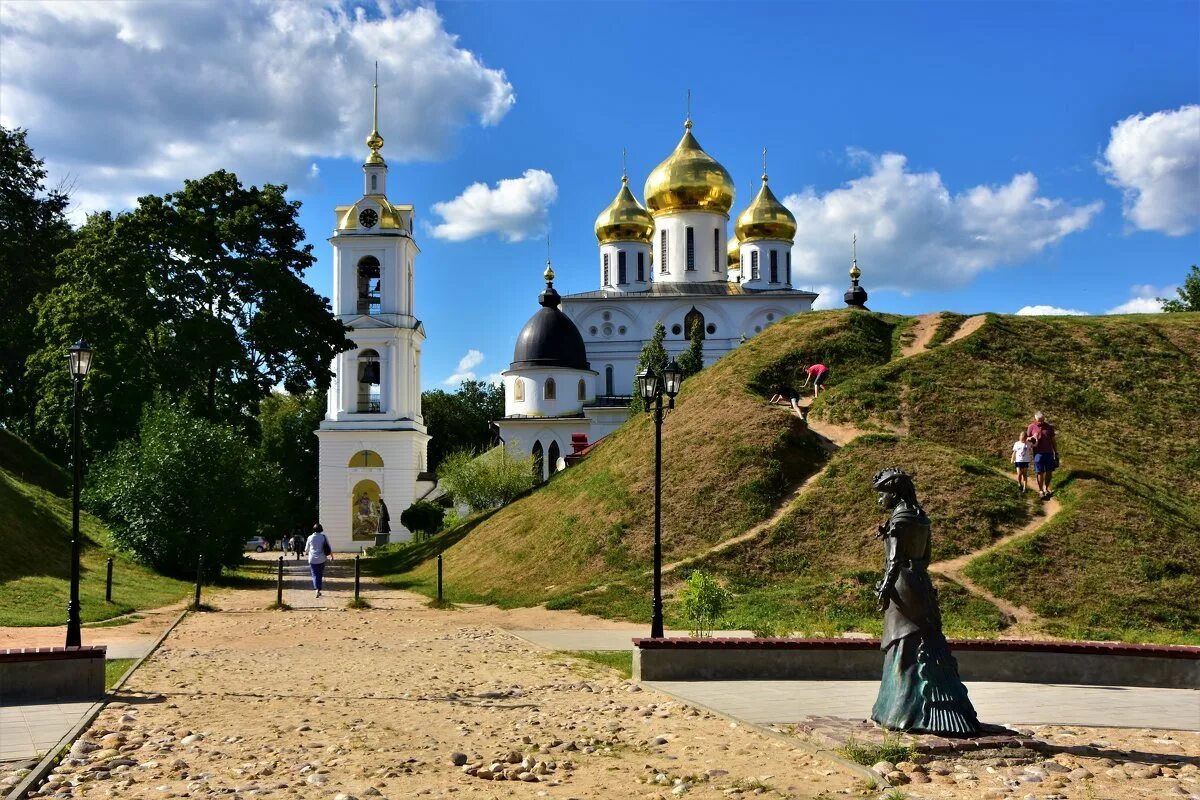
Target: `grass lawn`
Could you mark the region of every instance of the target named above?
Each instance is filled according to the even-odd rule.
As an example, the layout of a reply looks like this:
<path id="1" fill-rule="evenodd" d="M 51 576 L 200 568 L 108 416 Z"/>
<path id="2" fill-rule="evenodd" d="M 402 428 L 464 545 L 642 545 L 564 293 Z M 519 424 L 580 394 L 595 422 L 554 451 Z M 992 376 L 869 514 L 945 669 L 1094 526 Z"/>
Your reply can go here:
<path id="1" fill-rule="evenodd" d="M 561 655 L 588 661 L 616 671 L 624 678 L 629 679 L 632 674 L 632 651 L 557 651 Z"/>
<path id="2" fill-rule="evenodd" d="M 836 310 L 801 314 L 782 320 L 686 382 L 663 428 L 663 559 L 701 556 L 694 566 L 713 572 L 735 595 L 720 627 L 807 634 L 878 633 L 882 622 L 871 593 L 883 560 L 875 527 L 885 519 L 869 486 L 873 472 L 893 464 L 911 472 L 933 525 L 934 560 L 976 552 L 1026 525 L 1043 511 L 1035 494 L 1020 494 L 1008 473 L 1010 445 L 1039 408 L 1056 424 L 1062 464 L 1054 485 L 1064 509 L 1052 523 L 972 562 L 965 572 L 976 584 L 1038 615 L 1037 632 L 1055 637 L 1200 644 L 1200 454 L 1195 421 L 1200 418 L 1200 313 L 1039 319 L 989 314 L 975 333 L 951 343 L 965 316 L 944 313 L 929 349 L 904 359 L 895 355 L 912 334 L 913 318 Z M 569 608 L 614 619 L 645 621 L 649 617 L 653 430 L 648 414 L 628 420 L 580 463 L 510 504 L 422 544 L 380 553 L 371 569 L 387 584 L 433 594 L 434 554 L 444 554 L 445 596 L 449 601 Z M 817 359 L 831 366 L 830 387 L 812 404 L 812 419 L 869 432 L 830 457 L 787 411 L 764 404 L 771 385 L 802 382 L 798 368 Z M 946 631 L 951 636 L 996 637 L 1008 624 L 995 606 L 953 582 L 938 580 Z M 782 519 L 758 536 L 705 558 L 704 551 L 770 516 L 801 480 L 824 470 Z M 673 597 L 689 568 L 665 577 L 665 615 L 668 625 L 683 627 Z"/>
<path id="3" fill-rule="evenodd" d="M 110 689 L 131 666 L 137 659 L 128 658 L 107 660 L 105 664 L 105 688 Z"/>

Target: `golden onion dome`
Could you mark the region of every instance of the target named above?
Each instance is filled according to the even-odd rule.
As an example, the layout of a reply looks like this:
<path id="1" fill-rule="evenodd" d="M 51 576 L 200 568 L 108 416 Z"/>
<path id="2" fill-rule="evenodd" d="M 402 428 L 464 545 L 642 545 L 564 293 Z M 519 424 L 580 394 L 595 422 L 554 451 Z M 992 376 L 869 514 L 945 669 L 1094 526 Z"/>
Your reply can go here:
<path id="1" fill-rule="evenodd" d="M 594 230 L 600 245 L 618 241 L 632 241 L 648 243 L 652 240 L 654 225 L 651 215 L 636 199 L 629 190 L 627 177 L 623 176 L 621 188 L 615 198 L 597 217 Z"/>
<path id="2" fill-rule="evenodd" d="M 653 216 L 684 210 L 700 210 L 727 214 L 732 206 L 735 194 L 732 178 L 725 168 L 703 150 L 691 132 L 692 125 L 690 118 L 685 124 L 685 133 L 672 153 L 649 174 L 644 189 L 646 206 Z"/>
<path id="3" fill-rule="evenodd" d="M 791 243 L 794 239 L 797 228 L 795 217 L 784 205 L 779 202 L 769 188 L 767 174 L 762 175 L 762 185 L 758 194 L 746 209 L 738 216 L 735 227 L 735 232 L 739 241 L 743 243 L 758 240 L 782 240 Z"/>
<path id="4" fill-rule="evenodd" d="M 727 268 L 734 268 L 740 267 L 741 258 L 740 251 L 740 241 L 735 237 L 730 237 L 727 247 Z"/>

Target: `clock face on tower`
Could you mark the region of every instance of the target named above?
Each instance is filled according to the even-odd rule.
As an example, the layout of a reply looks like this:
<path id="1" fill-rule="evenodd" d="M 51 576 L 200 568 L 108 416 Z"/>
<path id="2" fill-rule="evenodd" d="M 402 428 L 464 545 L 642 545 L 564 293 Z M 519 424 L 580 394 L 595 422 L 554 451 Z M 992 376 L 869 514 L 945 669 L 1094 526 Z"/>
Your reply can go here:
<path id="1" fill-rule="evenodd" d="M 368 229 L 372 228 L 377 224 L 378 220 L 377 212 L 373 209 L 368 208 L 363 210 L 359 215 L 358 220 L 360 225 L 364 228 Z"/>

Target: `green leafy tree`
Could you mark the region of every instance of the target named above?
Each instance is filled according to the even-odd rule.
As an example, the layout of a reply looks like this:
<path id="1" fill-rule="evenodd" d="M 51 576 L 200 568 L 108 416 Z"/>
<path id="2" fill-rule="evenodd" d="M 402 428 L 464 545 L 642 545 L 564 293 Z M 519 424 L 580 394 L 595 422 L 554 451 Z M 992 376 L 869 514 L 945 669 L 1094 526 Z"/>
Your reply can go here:
<path id="1" fill-rule="evenodd" d="M 698 637 L 710 635 L 721 616 L 727 609 L 733 597 L 714 577 L 700 570 L 694 570 L 679 593 L 679 607 L 680 613 L 689 625 L 691 635 Z"/>
<path id="2" fill-rule="evenodd" d="M 34 299 L 54 286 L 56 281 L 54 266 L 56 257 L 71 241 L 71 229 L 64 216 L 69 202 L 68 194 L 61 190 L 46 191 L 44 162 L 36 157 L 26 141 L 26 130 L 0 127 L 0 422 L 26 434 L 33 423 L 34 387 L 26 378 L 26 361 L 37 346 L 34 330 Z"/>
<path id="3" fill-rule="evenodd" d="M 132 434 L 141 406 L 157 395 L 208 418 L 252 433 L 258 404 L 278 385 L 295 394 L 329 386 L 329 365 L 336 353 L 348 347 L 344 326 L 333 317 L 327 302 L 302 280 L 314 260 L 297 220 L 299 203 L 286 200 L 284 186 L 244 187 L 233 173 L 218 171 L 167 195 L 142 197 L 132 213 L 93 215 L 79 233 L 78 241 L 58 258 L 58 285 L 39 300 L 37 333 L 43 347 L 29 360 L 30 377 L 37 382 L 36 430 L 42 442 L 65 442 L 70 402 L 62 355 L 69 343 L 84 335 L 96 349 L 94 394 L 97 404 L 91 444 L 102 451 Z"/>
<path id="4" fill-rule="evenodd" d="M 649 367 L 657 374 L 662 374 L 668 363 L 668 356 L 664 346 L 666 333 L 664 325 L 660 322 L 656 324 L 651 339 L 643 346 L 635 373 L 631 406 L 631 412 L 645 411 L 645 408 L 637 382 L 636 375 Z"/>
<path id="5" fill-rule="evenodd" d="M 412 504 L 401 514 L 400 521 L 403 526 L 414 533 L 417 542 L 441 530 L 446 510 L 434 503 L 422 500 L 418 500 Z"/>
<path id="6" fill-rule="evenodd" d="M 504 416 L 504 390 L 502 385 L 472 380 L 461 382 L 459 389 L 452 393 L 439 390 L 426 391 L 422 395 L 422 414 L 431 437 L 427 453 L 429 470 L 435 472 L 449 454 L 459 451 L 484 451 L 493 444 L 494 438 L 489 423 Z"/>
<path id="7" fill-rule="evenodd" d="M 457 503 L 466 503 L 474 512 L 500 507 L 514 500 L 535 485 L 532 457 L 514 458 L 501 445 L 479 456 L 470 451 L 461 451 L 451 454 L 444 459 L 438 471 L 439 482 Z"/>
<path id="8" fill-rule="evenodd" d="M 697 320 L 691 327 L 689 347 L 678 359 L 679 366 L 685 379 L 699 373 L 703 368 L 703 347 L 704 333 L 702 325 Z"/>
<path id="9" fill-rule="evenodd" d="M 277 518 L 283 477 L 275 465 L 261 458 L 255 448 L 232 428 L 192 416 L 168 403 L 150 407 L 143 416 L 136 439 L 123 442 L 97 464 L 90 474 L 85 502 L 109 521 L 115 543 L 159 572 L 184 578 L 195 574 L 197 556 L 203 555 L 208 577 L 215 577 L 223 568 L 241 563 L 244 541 L 264 530 Z"/>
<path id="10" fill-rule="evenodd" d="M 296 525 L 307 530 L 318 516 L 318 443 L 315 432 L 325 414 L 326 395 L 324 391 L 315 390 L 302 394 L 274 392 L 260 403 L 258 420 L 261 433 L 259 448 L 262 457 L 278 466 L 284 478 L 283 492 L 279 517 L 276 521 L 276 530 L 285 533 Z"/>
<path id="11" fill-rule="evenodd" d="M 1192 265 L 1182 287 L 1177 290 L 1177 298 L 1168 299 L 1164 298 L 1156 298 L 1163 303 L 1163 311 L 1168 312 L 1191 312 L 1200 311 L 1200 267 Z"/>

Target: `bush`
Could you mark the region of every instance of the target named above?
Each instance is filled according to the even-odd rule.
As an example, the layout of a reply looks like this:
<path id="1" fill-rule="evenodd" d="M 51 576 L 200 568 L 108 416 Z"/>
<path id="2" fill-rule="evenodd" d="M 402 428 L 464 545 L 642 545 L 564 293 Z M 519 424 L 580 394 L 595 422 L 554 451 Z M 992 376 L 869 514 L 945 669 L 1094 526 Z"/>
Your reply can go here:
<path id="1" fill-rule="evenodd" d="M 447 457 L 438 470 L 439 481 L 456 502 L 466 504 L 474 511 L 488 510 L 505 505 L 530 489 L 535 483 L 532 458 L 514 458 L 502 447 L 498 447 L 479 456 L 469 451 L 460 451 Z"/>
<path id="2" fill-rule="evenodd" d="M 245 541 L 278 518 L 283 481 L 277 466 L 265 461 L 249 443 L 230 428 L 192 417 L 177 408 L 161 405 L 143 413 L 137 440 L 122 442 L 91 471 L 85 499 L 90 508 L 109 520 L 116 544 L 159 572 L 184 578 L 195 576 L 198 555 L 204 555 L 206 577 L 216 577 L 223 567 L 240 564 Z"/>
<path id="3" fill-rule="evenodd" d="M 728 607 L 732 599 L 732 594 L 713 577 L 699 570 L 692 572 L 684 587 L 679 594 L 680 613 L 684 619 L 688 621 L 691 635 L 698 637 L 711 635 L 717 621 Z"/>
<path id="4" fill-rule="evenodd" d="M 445 512 L 441 506 L 428 501 L 418 500 L 412 504 L 401 514 L 400 521 L 403 526 L 413 532 L 417 540 L 433 534 L 440 530 L 442 526 Z"/>

